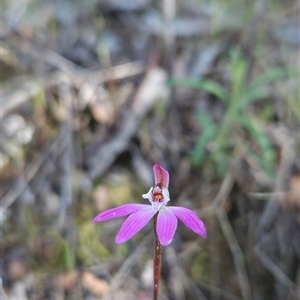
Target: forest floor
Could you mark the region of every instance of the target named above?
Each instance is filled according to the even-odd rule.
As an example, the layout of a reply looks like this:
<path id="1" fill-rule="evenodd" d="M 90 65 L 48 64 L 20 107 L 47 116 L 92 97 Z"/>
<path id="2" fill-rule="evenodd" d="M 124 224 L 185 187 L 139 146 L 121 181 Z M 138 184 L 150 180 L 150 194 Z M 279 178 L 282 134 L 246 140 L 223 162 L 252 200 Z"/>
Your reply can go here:
<path id="1" fill-rule="evenodd" d="M 133 202 L 144 203 L 142 196 L 154 184 L 152 166 L 159 161 L 170 173 L 170 205 L 184 206 L 194 210 L 207 226 L 207 238 L 203 239 L 187 229 L 179 221 L 178 230 L 171 245 L 163 249 L 161 299 L 180 300 L 262 299 L 300 300 L 300 172 L 299 149 L 300 102 L 299 93 L 300 2 L 288 0 L 224 1 L 169 0 L 93 1 L 4 0 L 2 7 L 1 34 L 1 146 L 0 150 L 1 196 L 1 299 L 23 300 L 68 299 L 142 300 L 152 298 L 153 233 L 151 223 L 124 245 L 115 245 L 115 237 L 123 220 L 92 224 L 93 218 L 101 211 L 121 204 Z"/>

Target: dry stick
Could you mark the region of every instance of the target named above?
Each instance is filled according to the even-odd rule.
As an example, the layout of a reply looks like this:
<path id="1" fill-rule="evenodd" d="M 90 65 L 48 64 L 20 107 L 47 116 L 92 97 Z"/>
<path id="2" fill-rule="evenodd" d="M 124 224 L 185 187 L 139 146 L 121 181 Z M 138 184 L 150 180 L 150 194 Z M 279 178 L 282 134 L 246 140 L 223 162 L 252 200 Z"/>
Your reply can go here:
<path id="1" fill-rule="evenodd" d="M 247 273 L 245 264 L 242 253 L 235 235 L 225 212 L 222 207 L 222 203 L 226 200 L 232 188 L 234 181 L 230 170 L 226 176 L 223 182 L 219 192 L 213 202 L 215 208 L 215 212 L 218 218 L 221 227 L 228 243 L 233 256 L 236 270 L 237 271 L 238 279 L 242 294 L 244 300 L 246 299 L 249 300 L 251 299 L 251 292 L 249 280 Z"/>
<path id="2" fill-rule="evenodd" d="M 115 298 L 115 293 L 121 285 L 130 272 L 134 265 L 138 262 L 140 258 L 144 253 L 147 249 L 149 243 L 150 243 L 151 236 L 150 234 L 142 240 L 131 254 L 124 262 L 117 273 L 114 277 L 110 283 L 110 289 L 105 295 L 102 300 L 114 300 Z"/>
<path id="3" fill-rule="evenodd" d="M 14 202 L 21 194 L 40 169 L 46 159 L 50 153 L 56 149 L 60 142 L 64 142 L 65 132 L 64 130 L 58 138 L 49 145 L 45 147 L 41 150 L 39 154 L 35 155 L 31 162 L 27 166 L 26 168 L 16 181 L 12 185 L 10 189 L 1 200 L 1 210 L 4 211 L 14 203 Z"/>
<path id="4" fill-rule="evenodd" d="M 155 246 L 154 262 L 153 267 L 154 281 L 153 292 L 153 300 L 158 300 L 159 284 L 160 280 L 161 268 L 161 245 L 158 238 L 157 231 L 157 221 L 158 213 L 156 213 L 154 217 L 154 226 Z"/>
<path id="5" fill-rule="evenodd" d="M 25 82 L 21 82 L 21 79 L 17 84 L 17 86 L 12 87 L 12 88 L 8 95 L 4 93 L 1 97 L 2 99 L 1 98 L 0 120 L 1 120 L 7 115 L 11 112 L 18 107 L 31 100 L 33 96 L 37 94 L 38 92 L 42 91 L 43 87 L 42 82 L 36 78 L 30 78 Z"/>
<path id="6" fill-rule="evenodd" d="M 139 61 L 135 62 L 128 63 L 113 67 L 103 70 L 93 72 L 85 70 L 79 67 L 75 64 L 67 59 L 63 57 L 59 54 L 48 49 L 40 46 L 36 47 L 32 44 L 28 43 L 29 49 L 21 49 L 23 50 L 27 50 L 26 52 L 36 58 L 56 67 L 64 73 L 70 76 L 70 77 L 75 84 L 78 87 L 87 82 L 94 85 L 98 85 L 105 82 L 113 80 L 120 80 L 129 77 L 139 75 L 145 71 L 145 67 L 143 63 Z"/>
<path id="7" fill-rule="evenodd" d="M 140 61 L 128 63 L 106 69 L 94 72 L 88 71 L 77 65 L 71 61 L 59 54 L 24 36 L 19 32 L 11 29 L 7 27 L 11 34 L 15 34 L 17 37 L 21 37 L 22 41 L 26 40 L 26 46 L 19 45 L 22 51 L 48 64 L 57 68 L 67 75 L 79 86 L 87 81 L 96 85 L 112 80 L 118 80 L 126 78 L 132 76 L 139 75 L 145 71 L 145 67 L 144 63 Z M 0 25 L 4 24 L 1 21 Z"/>
<path id="8" fill-rule="evenodd" d="M 254 251 L 255 253 L 262 263 L 272 274 L 278 281 L 288 288 L 293 287 L 299 289 L 299 293 L 300 292 L 300 288 L 277 266 L 261 248 L 260 245 L 256 244 L 258 245 L 254 246 Z"/>
<path id="9" fill-rule="evenodd" d="M 0 26 L 5 28 L 9 33 L 21 38 L 22 41 L 26 40 L 26 46 L 19 44 L 20 51 L 59 69 L 46 79 L 46 86 L 51 86 L 61 80 L 60 79 L 61 75 L 67 74 L 77 88 L 81 90 L 82 87 L 88 88 L 93 91 L 102 83 L 113 80 L 119 80 L 141 74 L 145 71 L 145 64 L 140 61 L 127 63 L 107 69 L 93 72 L 84 69 L 57 53 L 24 36 L 19 32 L 10 28 L 4 23 L 0 21 Z M 23 88 L 11 93 L 10 97 L 4 96 L 2 100 L 0 114 L 0 120 L 11 111 L 31 99 L 31 95 L 36 94 L 41 88 L 41 83 L 33 79 L 25 83 Z"/>
<path id="10" fill-rule="evenodd" d="M 231 293 L 228 292 L 217 287 L 212 286 L 207 284 L 204 282 L 198 282 L 197 284 L 201 289 L 210 291 L 210 294 L 214 293 L 219 299 L 226 300 L 241 300 L 241 298 L 231 294 Z M 198 299 L 200 300 L 199 298 L 195 298 L 198 300 Z"/>
<path id="11" fill-rule="evenodd" d="M 65 226 L 67 214 L 72 202 L 72 185 L 71 181 L 72 177 L 72 167 L 73 145 L 73 139 L 72 118 L 73 120 L 72 111 L 72 102 L 71 86 L 70 81 L 67 75 L 63 75 L 61 79 L 62 79 L 59 86 L 59 93 L 60 99 L 63 103 L 65 111 L 65 118 L 62 123 L 62 130 L 66 131 L 65 141 L 65 145 L 62 156 L 60 160 L 60 168 L 62 171 L 62 192 L 60 198 L 60 211 L 58 216 L 57 223 L 59 228 L 63 228 Z"/>
<path id="12" fill-rule="evenodd" d="M 251 290 L 246 268 L 245 263 L 242 252 L 232 228 L 225 212 L 222 207 L 222 203 L 227 197 L 233 185 L 234 180 L 230 172 L 228 172 L 223 182 L 219 192 L 213 202 L 216 208 L 215 211 L 219 220 L 220 224 L 225 236 L 230 248 L 234 261 L 239 283 L 241 289 L 242 295 L 244 300 L 251 300 Z"/>
<path id="13" fill-rule="evenodd" d="M 280 147 L 281 153 L 281 158 L 276 177 L 273 195 L 268 202 L 261 217 L 258 228 L 259 238 L 260 238 L 258 242 L 254 247 L 254 252 L 267 269 L 273 274 L 277 281 L 276 285 L 279 283 L 286 287 L 291 287 L 291 282 L 281 269 L 280 266 L 280 262 L 278 262 L 279 266 L 277 266 L 261 248 L 261 240 L 266 233 L 271 230 L 276 218 L 277 214 L 280 209 L 280 201 L 284 195 L 282 192 L 287 190 L 287 183 L 291 175 L 294 162 L 296 158 L 295 143 L 295 139 L 291 136 L 286 128 L 282 126 L 273 126 L 268 128 L 269 133 L 273 138 L 276 144 Z"/>
<path id="14" fill-rule="evenodd" d="M 233 256 L 235 265 L 242 294 L 244 300 L 246 299 L 249 300 L 251 299 L 251 292 L 250 285 L 242 253 L 232 228 L 225 212 L 222 207 L 223 202 L 226 200 L 231 190 L 234 183 L 234 180 L 230 170 L 225 177 L 223 181 L 220 189 L 217 195 L 214 199 L 212 205 L 200 211 L 200 216 L 209 213 L 215 213 L 217 216 L 221 227 L 228 243 Z"/>
<path id="15" fill-rule="evenodd" d="M 168 78 L 172 78 L 175 59 L 175 35 L 174 28 L 173 24 L 176 17 L 176 0 L 162 0 L 162 11 L 164 20 L 163 33 L 164 42 L 165 66 L 167 73 Z M 169 147 L 170 159 L 174 166 L 178 162 L 180 149 L 180 145 L 181 129 L 179 119 L 179 112 L 176 100 L 175 87 L 171 87 L 170 91 L 168 107 L 169 114 L 168 123 L 169 128 L 167 133 L 168 137 L 168 143 Z"/>
<path id="16" fill-rule="evenodd" d="M 207 299 L 203 293 L 202 290 L 209 291 L 211 295 L 214 294 L 218 299 L 231 300 L 240 300 L 242 299 L 233 295 L 228 292 L 214 286 L 212 286 L 204 282 L 200 281 L 199 280 L 196 284 L 195 282 L 186 272 L 183 267 L 180 270 L 182 281 L 183 279 L 183 284 L 185 287 L 185 289 L 189 291 L 189 293 L 193 295 L 193 299 L 202 300 L 207 300 Z"/>
<path id="17" fill-rule="evenodd" d="M 106 171 L 114 161 L 119 154 L 127 147 L 129 142 L 137 130 L 141 119 L 145 116 L 159 98 L 163 100 L 166 98 L 168 91 L 164 84 L 166 79 L 166 74 L 161 68 L 156 68 L 148 71 L 148 72 L 140 88 L 136 95 L 132 106 L 124 113 L 124 117 L 117 133 L 108 137 L 108 141 L 98 146 L 99 150 L 88 157 L 87 162 L 89 169 L 89 174 L 91 179 L 94 179 L 102 175 L 104 171 Z"/>
<path id="18" fill-rule="evenodd" d="M 277 144 L 281 147 L 281 159 L 280 164 L 277 171 L 277 175 L 275 180 L 274 195 L 270 200 L 266 206 L 263 213 L 260 221 L 259 228 L 260 234 L 264 233 L 270 229 L 273 223 L 280 206 L 280 200 L 282 196 L 282 192 L 287 189 L 287 183 L 289 178 L 292 171 L 292 167 L 296 157 L 295 146 L 295 142 L 293 138 L 289 135 L 287 130 L 283 127 L 270 127 L 268 130 L 274 139 Z"/>
<path id="19" fill-rule="evenodd" d="M 183 284 L 186 288 L 194 297 L 194 299 L 201 300 L 207 300 L 207 299 L 199 287 L 189 276 L 185 271 L 184 268 L 181 268 L 180 270 L 182 281 L 183 279 Z"/>
<path id="20" fill-rule="evenodd" d="M 171 298 L 175 300 L 184 300 L 185 298 L 184 287 L 183 288 L 182 278 L 180 272 L 181 267 L 178 262 L 176 251 L 173 246 L 167 246 L 165 250 L 165 257 L 167 261 L 169 271 L 168 282 L 168 288 L 170 291 L 170 298 Z"/>
<path id="21" fill-rule="evenodd" d="M 221 259 L 220 256 L 220 228 L 219 224 L 215 221 L 215 218 L 209 218 L 207 222 L 211 222 L 210 226 L 211 230 L 210 238 L 208 240 L 209 244 L 210 262 L 210 283 L 214 286 L 221 286 L 220 264 Z M 216 295 L 211 289 L 210 294 L 210 300 L 219 300 L 219 295 Z"/>
<path id="22" fill-rule="evenodd" d="M 227 216 L 223 208 L 220 207 L 216 209 L 216 214 L 218 218 L 219 222 L 228 244 L 232 253 L 238 278 L 239 283 L 241 290 L 242 296 L 244 300 L 252 300 L 250 285 L 242 252 Z"/>
<path id="23" fill-rule="evenodd" d="M 212 202 L 212 204 L 207 207 L 201 209 L 196 211 L 197 215 L 201 217 L 205 217 L 214 215 L 215 211 L 216 208 L 220 207 L 227 198 L 232 188 L 234 183 L 234 179 L 230 171 L 226 174 L 218 193 Z"/>
<path id="24" fill-rule="evenodd" d="M 46 76 L 43 82 L 39 79 L 34 77 L 31 77 L 24 82 L 22 82 L 10 92 L 7 94 L 2 95 L 0 115 L 0 120 L 2 120 L 5 116 L 25 103 L 30 101 L 33 95 L 44 89 L 48 89 L 60 83 L 62 77 L 63 77 L 67 74 L 71 80 L 71 84 L 75 86 L 79 89 L 79 98 L 82 102 L 85 100 L 82 94 L 84 89 L 89 91 L 89 97 L 96 93 L 96 91 L 100 84 L 110 80 L 118 80 L 138 75 L 144 72 L 145 68 L 142 62 L 132 62 L 110 68 L 111 69 L 93 72 L 89 72 L 88 74 L 84 75 L 79 71 L 74 70 L 71 74 L 64 69 L 56 71 Z"/>

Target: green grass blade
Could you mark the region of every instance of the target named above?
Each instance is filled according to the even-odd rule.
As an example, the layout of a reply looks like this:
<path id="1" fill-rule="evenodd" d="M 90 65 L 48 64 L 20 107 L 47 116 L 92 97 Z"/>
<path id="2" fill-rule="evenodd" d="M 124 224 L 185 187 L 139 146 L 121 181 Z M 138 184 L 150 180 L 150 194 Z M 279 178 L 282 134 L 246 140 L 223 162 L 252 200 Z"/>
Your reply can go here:
<path id="1" fill-rule="evenodd" d="M 239 109 L 243 109 L 244 108 L 248 105 L 254 102 L 268 97 L 271 95 L 271 91 L 269 87 L 265 86 L 263 87 L 262 87 L 250 90 L 243 92 L 239 102 Z"/>
<path id="2" fill-rule="evenodd" d="M 235 48 L 231 50 L 230 55 L 231 78 L 231 90 L 230 105 L 229 109 L 235 110 L 238 106 L 242 93 L 243 90 L 245 77 L 248 66 L 246 61 L 243 58 L 239 49 Z"/>
<path id="3" fill-rule="evenodd" d="M 168 82 L 172 86 L 177 86 L 188 87 L 192 88 L 201 89 L 215 96 L 221 100 L 225 103 L 229 102 L 228 101 L 228 91 L 221 85 L 217 82 L 212 80 L 206 79 L 200 80 L 192 78 L 184 78 L 186 79 L 177 80 L 175 79 Z"/>
<path id="4" fill-rule="evenodd" d="M 246 92 L 256 89 L 261 86 L 270 83 L 277 81 L 281 79 L 284 79 L 291 76 L 295 76 L 297 74 L 296 70 L 291 70 L 287 68 L 277 67 L 270 69 L 263 74 L 254 79 L 248 86 L 246 90 Z"/>
<path id="5" fill-rule="evenodd" d="M 256 142 L 259 148 L 260 152 L 257 156 L 258 161 L 263 170 L 270 176 L 274 176 L 274 170 L 275 152 L 268 137 L 267 136 L 249 117 L 244 114 L 242 116 L 238 116 L 238 120 L 245 129 L 251 134 L 253 138 Z"/>
<path id="6" fill-rule="evenodd" d="M 202 133 L 197 142 L 196 145 L 191 154 L 191 159 L 193 164 L 196 165 L 200 165 L 204 159 L 205 157 L 207 144 L 212 140 L 213 140 L 217 132 L 217 128 L 216 124 L 213 123 L 208 113 L 202 112 L 199 116 L 199 121 L 203 129 Z"/>

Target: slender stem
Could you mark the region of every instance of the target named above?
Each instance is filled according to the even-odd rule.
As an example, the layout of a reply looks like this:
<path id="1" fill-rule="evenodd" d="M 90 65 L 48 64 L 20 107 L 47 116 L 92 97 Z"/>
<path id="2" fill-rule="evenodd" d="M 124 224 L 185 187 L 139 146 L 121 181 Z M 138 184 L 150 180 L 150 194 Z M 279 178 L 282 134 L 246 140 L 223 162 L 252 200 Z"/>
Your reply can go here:
<path id="1" fill-rule="evenodd" d="M 157 227 L 157 220 L 158 212 L 154 217 L 154 227 L 155 245 L 154 262 L 153 269 L 154 279 L 153 296 L 153 300 L 158 300 L 159 285 L 161 272 L 161 245 L 158 238 L 156 229 Z"/>

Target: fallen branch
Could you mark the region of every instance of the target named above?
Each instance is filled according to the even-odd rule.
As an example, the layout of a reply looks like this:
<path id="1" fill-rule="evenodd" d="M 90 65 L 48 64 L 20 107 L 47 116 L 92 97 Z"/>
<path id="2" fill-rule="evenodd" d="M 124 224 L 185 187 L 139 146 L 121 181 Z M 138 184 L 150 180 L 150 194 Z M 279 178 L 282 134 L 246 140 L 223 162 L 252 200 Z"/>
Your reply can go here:
<path id="1" fill-rule="evenodd" d="M 87 163 L 90 177 L 94 179 L 102 174 L 106 170 L 107 170 L 117 157 L 120 154 L 125 150 L 129 142 L 137 130 L 141 119 L 148 113 L 158 99 L 165 99 L 169 91 L 165 85 L 166 75 L 162 69 L 157 68 L 149 71 L 144 80 L 135 98 L 132 106 L 125 113 L 119 131 L 104 144 L 99 146 L 99 150 L 88 158 L 87 156 Z"/>

